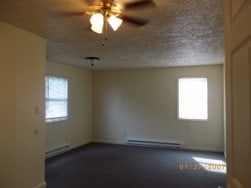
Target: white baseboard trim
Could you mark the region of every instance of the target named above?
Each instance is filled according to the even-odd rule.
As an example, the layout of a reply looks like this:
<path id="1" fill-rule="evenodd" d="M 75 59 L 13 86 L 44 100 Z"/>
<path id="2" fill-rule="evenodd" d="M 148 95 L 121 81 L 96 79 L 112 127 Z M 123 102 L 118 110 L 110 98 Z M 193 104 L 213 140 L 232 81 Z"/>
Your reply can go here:
<path id="1" fill-rule="evenodd" d="M 75 144 L 70 144 L 70 149 L 74 149 L 82 146 L 88 144 L 92 142 L 91 140 L 88 140 L 81 143 Z"/>
<path id="2" fill-rule="evenodd" d="M 87 141 L 86 141 L 76 144 L 67 143 L 56 146 L 49 148 L 46 149 L 46 152 L 49 152 L 65 146 L 68 145 L 70 146 L 70 149 L 73 149 L 89 143 L 91 143 L 91 141 L 89 140 Z"/>
<path id="3" fill-rule="evenodd" d="M 65 145 L 61 147 L 56 149 L 49 152 L 46 152 L 45 154 L 45 158 L 48 159 L 62 154 L 69 151 L 70 150 L 70 146 L 69 145 Z"/>
<path id="4" fill-rule="evenodd" d="M 33 187 L 34 188 L 46 188 L 47 185 L 45 181 Z"/>
<path id="5" fill-rule="evenodd" d="M 240 181 L 236 178 L 232 178 L 234 179 L 232 181 L 235 188 L 244 188 L 244 187 Z"/>
<path id="6" fill-rule="evenodd" d="M 45 157 L 46 159 L 51 158 L 55 156 L 60 155 L 71 150 L 82 146 L 88 144 L 92 142 L 91 140 L 86 140 L 86 141 L 76 144 L 72 144 L 68 143 L 55 147 L 51 148 L 46 150 L 45 155 Z M 51 151 L 56 150 L 62 147 L 67 147 L 65 146 L 70 146 L 64 150 L 61 150 L 63 151 L 58 153 L 58 154 L 53 155 L 53 154 L 51 155 L 47 154 Z"/>
<path id="7" fill-rule="evenodd" d="M 184 145 L 182 148 L 188 150 L 202 151 L 217 152 L 224 152 L 222 148 L 213 148 L 201 147 L 187 146 Z"/>
<path id="8" fill-rule="evenodd" d="M 60 145 L 52 147 L 46 149 L 45 152 L 49 152 L 57 149 L 63 147 L 67 145 L 69 145 L 69 143 L 65 143 Z"/>

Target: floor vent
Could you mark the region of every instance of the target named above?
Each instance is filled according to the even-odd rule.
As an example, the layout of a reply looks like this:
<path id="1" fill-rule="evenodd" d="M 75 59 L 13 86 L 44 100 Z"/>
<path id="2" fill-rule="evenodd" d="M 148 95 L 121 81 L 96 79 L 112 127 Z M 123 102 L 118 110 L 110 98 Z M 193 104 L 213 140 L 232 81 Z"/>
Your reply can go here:
<path id="1" fill-rule="evenodd" d="M 63 146 L 59 148 L 49 151 L 45 153 L 45 157 L 46 159 L 51 158 L 66 152 L 70 150 L 70 146 L 68 145 L 64 145 L 66 146 Z"/>
<path id="2" fill-rule="evenodd" d="M 136 140 L 128 139 L 126 144 L 129 145 L 134 146 L 149 147 L 164 148 L 179 148 L 181 147 L 180 143 L 170 142 L 164 142 L 148 141 Z"/>

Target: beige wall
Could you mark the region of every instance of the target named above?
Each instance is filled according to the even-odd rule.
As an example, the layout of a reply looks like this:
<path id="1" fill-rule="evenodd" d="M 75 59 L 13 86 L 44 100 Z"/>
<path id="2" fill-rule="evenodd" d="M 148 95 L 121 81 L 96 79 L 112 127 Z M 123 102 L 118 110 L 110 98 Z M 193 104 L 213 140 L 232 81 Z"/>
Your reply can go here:
<path id="1" fill-rule="evenodd" d="M 7 188 L 31 188 L 44 183 L 44 109 L 44 85 L 45 63 L 45 40 L 39 37 L 1 22 L 0 23 L 0 83 L 1 87 L 0 98 L 0 115 L 1 113 L 0 123 L 0 187 Z M 39 113 L 35 113 L 35 108 L 39 109 Z"/>
<path id="2" fill-rule="evenodd" d="M 183 143 L 185 147 L 199 149 L 223 150 L 223 104 L 222 65 L 208 66 L 175 68 L 130 70 L 98 71 L 92 72 L 81 68 L 49 61 L 45 65 L 45 40 L 39 37 L 1 22 L 0 23 L 0 84 L 1 88 L 0 97 L 0 187 L 17 188 L 30 188 L 44 183 L 44 127 L 46 127 L 46 152 L 68 143 L 72 147 L 76 147 L 94 140 L 115 143 L 124 143 L 126 138 L 153 140 L 176 141 Z M 207 76 L 209 83 L 209 120 L 205 122 L 181 121 L 177 119 L 177 79 L 184 76 Z M 44 79 L 45 74 L 66 77 L 69 81 L 69 119 L 63 122 L 51 123 L 44 126 Z M 39 108 L 39 113 L 35 113 L 35 108 Z"/>
<path id="3" fill-rule="evenodd" d="M 184 143 L 185 148 L 212 150 L 216 150 L 223 151 L 224 144 L 223 129 L 223 86 L 222 65 L 216 65 L 214 66 L 180 67 L 174 68 L 152 69 L 126 70 L 98 71 L 94 71 L 94 84 L 93 89 L 94 99 L 94 141 L 117 143 L 124 143 L 126 138 L 160 141 L 172 141 Z M 193 76 L 208 77 L 208 83 L 209 117 L 208 121 L 186 121 L 177 119 L 177 83 L 178 77 Z"/>
<path id="4" fill-rule="evenodd" d="M 87 143 L 92 141 L 92 72 L 88 70 L 75 66 L 54 62 L 50 60 L 47 60 L 46 67 L 46 74 L 54 76 L 64 77 L 68 79 L 68 120 L 64 121 L 55 122 L 46 124 L 46 152 L 62 146 L 68 144 L 73 148 Z"/>

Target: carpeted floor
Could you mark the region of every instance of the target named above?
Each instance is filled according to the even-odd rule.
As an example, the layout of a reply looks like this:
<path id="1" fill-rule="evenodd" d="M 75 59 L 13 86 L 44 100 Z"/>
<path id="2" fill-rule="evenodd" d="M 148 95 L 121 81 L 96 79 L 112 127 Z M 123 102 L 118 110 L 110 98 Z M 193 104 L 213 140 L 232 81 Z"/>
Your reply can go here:
<path id="1" fill-rule="evenodd" d="M 218 171 L 225 170 L 225 166 L 215 165 L 219 160 L 224 162 L 224 157 L 222 153 L 188 151 L 137 147 L 118 145 L 106 144 L 95 144 L 93 143 L 79 148 L 57 157 L 46 160 L 46 181 L 49 188 L 226 188 L 226 174 Z M 209 159 L 212 161 L 206 162 L 205 159 Z M 201 162 L 202 161 L 201 165 L 198 165 L 197 161 Z"/>

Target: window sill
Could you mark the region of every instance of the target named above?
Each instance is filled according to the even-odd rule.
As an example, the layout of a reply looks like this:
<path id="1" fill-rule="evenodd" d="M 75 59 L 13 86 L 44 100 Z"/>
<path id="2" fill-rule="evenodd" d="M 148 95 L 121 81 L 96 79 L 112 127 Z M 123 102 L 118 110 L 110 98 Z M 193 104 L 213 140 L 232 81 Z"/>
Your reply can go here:
<path id="1" fill-rule="evenodd" d="M 67 117 L 62 117 L 58 118 L 54 118 L 46 119 L 45 122 L 47 123 L 51 123 L 55 122 L 64 121 L 68 119 Z"/>

